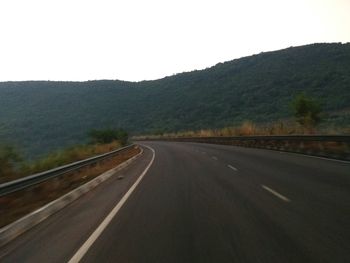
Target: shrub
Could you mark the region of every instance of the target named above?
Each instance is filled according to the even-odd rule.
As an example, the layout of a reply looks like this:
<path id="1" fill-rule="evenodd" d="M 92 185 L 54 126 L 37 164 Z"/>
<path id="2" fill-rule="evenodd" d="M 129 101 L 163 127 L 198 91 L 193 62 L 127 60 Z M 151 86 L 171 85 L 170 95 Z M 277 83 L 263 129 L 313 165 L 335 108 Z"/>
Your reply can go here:
<path id="1" fill-rule="evenodd" d="M 309 97 L 308 97 L 303 93 L 298 94 L 293 100 L 291 104 L 291 107 L 293 111 L 294 116 L 297 122 L 304 127 L 312 128 L 313 127 L 317 125 L 321 120 L 320 114 L 321 112 L 321 107 L 318 101 Z"/>
<path id="2" fill-rule="evenodd" d="M 120 147 L 120 143 L 113 141 L 112 143 L 106 144 L 100 144 L 86 145 L 76 146 L 54 152 L 38 160 L 22 165 L 22 173 L 26 175 L 48 170 L 57 167 L 70 163 L 88 158 L 93 156 L 111 151 L 116 149 Z"/>
<path id="3" fill-rule="evenodd" d="M 98 143 L 102 144 L 111 143 L 111 142 L 116 140 L 120 142 L 122 146 L 123 145 L 126 145 L 128 141 L 128 134 L 125 130 L 121 129 L 110 129 L 98 130 L 94 129 L 89 132 L 89 136 L 92 143 Z"/>
<path id="4" fill-rule="evenodd" d="M 20 156 L 15 151 L 13 147 L 5 145 L 0 145 L 0 177 L 1 179 L 6 177 L 10 178 L 15 176 L 17 172 L 16 170 L 16 166 L 21 160 Z"/>

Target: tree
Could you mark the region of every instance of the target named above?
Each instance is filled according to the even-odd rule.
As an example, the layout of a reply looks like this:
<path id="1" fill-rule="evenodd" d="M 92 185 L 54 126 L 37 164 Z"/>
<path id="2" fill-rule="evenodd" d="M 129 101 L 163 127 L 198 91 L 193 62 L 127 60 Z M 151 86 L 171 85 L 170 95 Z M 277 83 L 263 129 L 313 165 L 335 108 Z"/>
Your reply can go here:
<path id="1" fill-rule="evenodd" d="M 104 144 L 109 143 L 115 140 L 118 140 L 122 145 L 126 145 L 126 144 L 128 140 L 128 134 L 125 130 L 121 129 L 108 129 L 98 130 L 94 129 L 89 132 L 89 136 L 90 138 L 92 143 L 99 143 Z"/>
<path id="2" fill-rule="evenodd" d="M 321 112 L 321 108 L 320 103 L 316 100 L 307 96 L 303 93 L 301 93 L 294 97 L 294 98 L 292 102 L 291 103 L 291 107 L 293 111 L 294 116 L 299 124 L 305 127 L 309 127 L 310 128 L 316 126 L 321 120 L 320 114 Z"/>
<path id="3" fill-rule="evenodd" d="M 0 178 L 8 177 L 7 178 L 14 176 L 16 173 L 16 163 L 20 162 L 21 160 L 20 156 L 16 153 L 12 146 L 0 145 Z"/>

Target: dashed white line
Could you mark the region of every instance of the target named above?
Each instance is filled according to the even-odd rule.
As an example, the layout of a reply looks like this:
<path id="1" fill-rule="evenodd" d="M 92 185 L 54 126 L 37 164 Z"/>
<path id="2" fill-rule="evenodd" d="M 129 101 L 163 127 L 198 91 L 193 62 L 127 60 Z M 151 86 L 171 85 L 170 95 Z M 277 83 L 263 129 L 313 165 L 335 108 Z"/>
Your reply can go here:
<path id="1" fill-rule="evenodd" d="M 212 159 L 217 161 L 219 159 L 215 156 L 212 156 Z"/>
<path id="2" fill-rule="evenodd" d="M 150 162 L 142 173 L 137 180 L 130 188 L 127 192 L 113 209 L 98 227 L 86 241 L 79 249 L 69 261 L 68 263 L 78 263 L 97 239 L 112 220 L 126 201 L 143 178 L 151 166 L 154 160 L 155 156 L 155 152 L 151 147 L 143 145 L 148 148 L 152 151 L 152 158 Z"/>
<path id="3" fill-rule="evenodd" d="M 229 168 L 235 171 L 238 171 L 238 169 L 231 165 L 227 165 Z"/>
<path id="4" fill-rule="evenodd" d="M 264 185 L 261 185 L 263 189 L 265 189 L 266 190 L 280 199 L 286 202 L 290 202 L 290 199 L 289 199 L 281 194 L 270 188 Z"/>

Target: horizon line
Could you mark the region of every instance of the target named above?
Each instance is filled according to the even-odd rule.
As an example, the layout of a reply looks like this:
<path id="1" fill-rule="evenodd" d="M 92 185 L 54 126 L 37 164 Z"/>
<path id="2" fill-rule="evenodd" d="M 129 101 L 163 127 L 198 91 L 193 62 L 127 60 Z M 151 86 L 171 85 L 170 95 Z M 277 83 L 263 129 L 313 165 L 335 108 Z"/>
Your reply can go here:
<path id="1" fill-rule="evenodd" d="M 305 45 L 290 46 L 285 48 L 273 50 L 263 51 L 249 55 L 231 59 L 221 62 L 217 62 L 216 64 L 200 69 L 193 69 L 193 70 L 174 73 L 171 75 L 167 75 L 163 77 L 152 79 L 147 79 L 131 81 L 130 80 L 114 79 L 107 79 L 103 78 L 99 79 L 75 80 L 58 80 L 50 79 L 46 80 L 42 79 L 33 80 L 10 80 L 0 81 L 0 83 L 19 82 L 59 82 L 82 83 L 86 82 L 105 81 L 114 81 L 134 83 L 153 81 L 161 80 L 166 78 L 175 76 L 181 74 L 190 73 L 192 72 L 205 70 L 217 66 L 218 64 L 222 64 L 245 58 L 254 56 L 267 53 L 276 52 L 293 48 L 303 47 L 315 45 L 328 44 L 339 44 L 343 45 L 350 44 L 350 42 L 314 42 L 316 43 L 304 44 Z"/>

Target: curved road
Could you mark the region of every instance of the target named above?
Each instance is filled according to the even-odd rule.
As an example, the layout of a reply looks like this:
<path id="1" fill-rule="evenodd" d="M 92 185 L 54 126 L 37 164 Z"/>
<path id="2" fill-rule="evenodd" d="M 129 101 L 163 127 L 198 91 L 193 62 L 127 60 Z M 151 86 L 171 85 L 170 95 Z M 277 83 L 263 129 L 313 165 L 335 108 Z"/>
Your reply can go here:
<path id="1" fill-rule="evenodd" d="M 125 176 L 122 181 L 115 176 L 6 246 L 0 249 L 0 262 L 73 262 L 81 257 L 81 262 L 247 262 L 350 262 L 350 163 L 266 150 L 204 144 L 169 142 L 143 142 L 154 150 L 155 156 L 152 165 L 153 152 L 148 148 L 144 148 L 145 152 L 136 162 L 118 173 Z M 149 170 L 140 179 L 140 176 L 151 163 Z M 132 185 L 137 186 L 130 195 Z"/>

